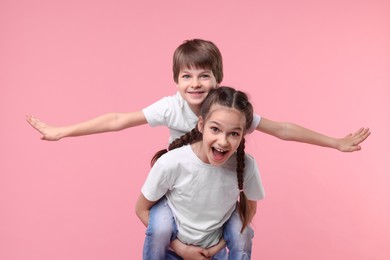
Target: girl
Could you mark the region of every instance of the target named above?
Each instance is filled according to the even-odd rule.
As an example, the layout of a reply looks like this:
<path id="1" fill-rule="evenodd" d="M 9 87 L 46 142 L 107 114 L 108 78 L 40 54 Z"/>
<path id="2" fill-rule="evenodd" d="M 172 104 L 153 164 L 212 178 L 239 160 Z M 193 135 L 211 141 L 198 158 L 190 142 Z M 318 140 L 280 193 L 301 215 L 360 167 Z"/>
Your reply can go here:
<path id="1" fill-rule="evenodd" d="M 256 211 L 256 201 L 265 197 L 259 173 L 254 158 L 244 153 L 245 143 L 244 136 L 252 124 L 253 116 L 253 109 L 246 95 L 229 87 L 220 87 L 210 91 L 201 108 L 198 124 L 192 131 L 175 140 L 169 147 L 169 154 L 166 149 L 158 152 L 152 160 L 153 166 L 148 176 L 136 205 L 136 212 L 141 221 L 148 227 L 154 215 L 149 213 L 153 207 L 163 207 L 167 205 L 172 211 L 174 218 L 172 225 L 173 235 L 155 243 L 148 243 L 148 236 L 156 234 L 147 234 L 144 250 L 144 259 L 162 259 L 199 258 L 215 256 L 214 259 L 224 256 L 217 253 L 227 244 L 230 250 L 235 242 L 228 239 L 229 235 L 223 227 L 232 215 L 238 214 L 242 224 L 239 230 L 244 234 L 253 234 L 249 225 Z M 251 254 L 251 246 L 240 252 L 229 251 L 229 257 L 236 259 L 249 259 Z M 175 252 L 168 250 L 169 245 Z M 239 204 L 236 203 L 239 196 Z"/>

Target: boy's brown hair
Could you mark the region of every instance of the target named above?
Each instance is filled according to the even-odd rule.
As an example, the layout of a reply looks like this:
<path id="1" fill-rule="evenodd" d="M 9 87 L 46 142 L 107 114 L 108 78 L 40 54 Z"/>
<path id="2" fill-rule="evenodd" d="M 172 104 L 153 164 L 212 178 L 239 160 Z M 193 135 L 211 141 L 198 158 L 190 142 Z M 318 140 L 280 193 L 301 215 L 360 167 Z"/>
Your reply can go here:
<path id="1" fill-rule="evenodd" d="M 210 41 L 199 39 L 194 39 L 190 40 L 187 40 L 179 46 L 177 48 L 174 53 L 173 60 L 173 74 L 174 80 L 177 84 L 180 71 L 181 70 L 186 68 L 209 69 L 212 71 L 215 77 L 218 84 L 222 82 L 223 76 L 223 71 L 222 56 L 218 48 L 215 44 Z"/>

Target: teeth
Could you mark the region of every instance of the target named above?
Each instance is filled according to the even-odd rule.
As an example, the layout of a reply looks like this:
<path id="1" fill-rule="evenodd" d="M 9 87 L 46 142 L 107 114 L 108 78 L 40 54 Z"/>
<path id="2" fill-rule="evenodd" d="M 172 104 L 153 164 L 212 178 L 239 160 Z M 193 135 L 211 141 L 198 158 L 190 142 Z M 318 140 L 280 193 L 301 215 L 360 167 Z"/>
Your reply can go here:
<path id="1" fill-rule="evenodd" d="M 223 153 L 228 151 L 226 150 L 218 149 L 219 148 L 213 148 L 216 150 L 218 150 L 216 151 Z"/>

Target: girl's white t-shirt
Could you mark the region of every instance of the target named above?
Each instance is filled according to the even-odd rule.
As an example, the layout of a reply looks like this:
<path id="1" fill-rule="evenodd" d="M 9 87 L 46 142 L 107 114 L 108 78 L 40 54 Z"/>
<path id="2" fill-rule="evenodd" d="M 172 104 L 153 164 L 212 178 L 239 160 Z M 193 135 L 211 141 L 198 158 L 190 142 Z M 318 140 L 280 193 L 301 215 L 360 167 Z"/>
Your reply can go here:
<path id="1" fill-rule="evenodd" d="M 190 108 L 188 104 L 182 97 L 178 91 L 176 95 L 170 96 L 165 97 L 147 107 L 142 110 L 147 121 L 150 126 L 153 127 L 157 126 L 164 125 L 168 127 L 170 131 L 170 136 L 169 143 L 178 138 L 190 131 L 195 127 L 198 121 L 198 118 Z M 251 127 L 248 132 L 249 133 L 253 132 L 257 127 L 260 122 L 261 118 L 259 115 L 254 114 L 253 122 Z"/>
<path id="2" fill-rule="evenodd" d="M 236 169 L 236 158 L 235 154 L 223 165 L 218 167 L 202 162 L 193 151 L 190 145 L 186 145 L 169 152 L 160 157 L 152 168 L 142 189 L 142 194 L 150 201 L 156 201 L 165 195 L 175 218 L 178 229 L 178 238 L 182 243 L 200 246 L 206 248 L 217 244 L 222 236 L 223 228 L 223 224 L 229 219 L 235 208 L 239 193 Z M 264 198 L 264 191 L 256 162 L 252 156 L 246 154 L 245 161 L 244 181 L 243 185 L 245 194 L 249 200 L 260 200 Z"/>

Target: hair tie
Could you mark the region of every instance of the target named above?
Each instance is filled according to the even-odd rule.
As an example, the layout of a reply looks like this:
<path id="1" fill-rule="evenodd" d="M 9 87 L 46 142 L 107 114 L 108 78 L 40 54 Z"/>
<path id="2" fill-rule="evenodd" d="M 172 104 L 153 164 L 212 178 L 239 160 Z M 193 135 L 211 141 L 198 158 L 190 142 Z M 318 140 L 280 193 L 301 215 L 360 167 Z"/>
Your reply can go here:
<path id="1" fill-rule="evenodd" d="M 245 191 L 242 189 L 239 190 L 240 193 Z"/>

